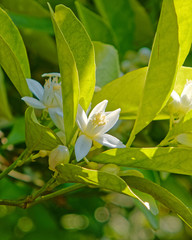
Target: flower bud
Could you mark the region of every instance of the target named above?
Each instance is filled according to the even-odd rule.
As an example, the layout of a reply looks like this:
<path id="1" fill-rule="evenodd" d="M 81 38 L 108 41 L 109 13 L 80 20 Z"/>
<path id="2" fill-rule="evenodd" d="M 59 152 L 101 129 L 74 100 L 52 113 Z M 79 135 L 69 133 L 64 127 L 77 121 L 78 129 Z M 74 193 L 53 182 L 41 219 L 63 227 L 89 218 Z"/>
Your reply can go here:
<path id="1" fill-rule="evenodd" d="M 59 164 L 64 163 L 68 163 L 70 158 L 69 151 L 67 147 L 62 145 L 59 145 L 59 146 L 51 151 L 49 157 L 49 169 L 53 171 L 56 171 L 55 167 Z"/>
<path id="2" fill-rule="evenodd" d="M 103 166 L 100 170 L 100 171 L 110 173 L 116 175 L 118 175 L 120 170 L 120 169 L 117 165 L 113 164 L 107 164 Z"/>

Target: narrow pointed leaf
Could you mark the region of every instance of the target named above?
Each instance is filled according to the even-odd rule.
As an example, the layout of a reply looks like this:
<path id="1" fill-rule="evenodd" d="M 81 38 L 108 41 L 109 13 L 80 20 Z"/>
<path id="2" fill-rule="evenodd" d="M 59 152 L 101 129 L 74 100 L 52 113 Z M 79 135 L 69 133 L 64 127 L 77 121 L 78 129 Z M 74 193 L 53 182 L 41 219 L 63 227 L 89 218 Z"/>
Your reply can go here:
<path id="1" fill-rule="evenodd" d="M 22 39 L 20 34 L 18 30 L 14 24 L 5 11 L 0 8 L 0 20 L 2 25 L 0 29 L 0 64 L 3 68 L 10 79 L 22 97 L 23 96 L 31 96 L 31 92 L 29 90 L 27 85 L 26 78 L 30 78 L 30 72 L 28 60 L 26 50 Z"/>
<path id="2" fill-rule="evenodd" d="M 188 148 L 179 148 L 169 147 L 165 148 L 159 147 L 152 148 L 134 148 L 116 149 L 112 149 L 104 152 L 92 158 L 92 160 L 99 163 L 112 163 L 121 166 L 133 167 L 147 169 L 152 170 L 163 171 L 180 174 L 192 175 L 192 149 Z"/>
<path id="3" fill-rule="evenodd" d="M 163 2 L 161 14 L 153 46 L 151 57 L 148 70 L 144 87 L 143 94 L 138 114 L 128 145 L 131 145 L 135 135 L 139 132 L 151 122 L 165 105 L 169 97 L 174 86 L 176 75 L 178 70 L 183 63 L 190 49 L 192 36 L 192 29 L 189 29 L 187 26 L 192 24 L 192 2 L 189 0 L 182 2 L 178 0 L 164 0 Z"/>
<path id="4" fill-rule="evenodd" d="M 78 72 L 79 77 L 80 93 L 80 103 L 85 110 L 89 107 L 94 92 L 95 84 L 95 63 L 94 48 L 92 43 L 84 27 L 71 10 L 63 5 L 57 5 L 55 12 L 55 20 L 65 39 L 72 53 L 75 60 Z"/>
<path id="5" fill-rule="evenodd" d="M 68 182 L 73 183 L 81 183 L 89 185 L 94 185 L 98 187 L 125 194 L 137 199 L 143 203 L 145 206 L 145 203 L 140 199 L 137 196 L 129 187 L 119 176 L 106 172 L 88 169 L 75 165 L 70 164 L 66 164 L 62 165 L 62 164 L 56 167 L 59 173 L 59 175 L 57 179 L 59 183 L 64 183 Z"/>
<path id="6" fill-rule="evenodd" d="M 179 216 L 188 226 L 192 228 L 192 212 L 182 201 L 167 190 L 164 188 L 146 179 L 137 177 L 123 177 L 123 178 L 131 188 L 134 188 L 138 190 L 149 194 L 155 198 L 157 200 L 163 204 Z"/>
<path id="7" fill-rule="evenodd" d="M 72 137 L 72 135 L 75 124 L 76 115 L 78 103 L 79 95 L 79 85 L 77 65 L 76 64 L 75 59 L 68 43 L 63 32 L 58 23 L 58 19 L 60 15 L 58 11 L 57 10 L 57 15 L 56 15 L 50 7 L 50 11 L 54 28 L 56 38 L 58 55 L 60 69 L 62 85 L 63 106 L 64 120 L 64 122 L 65 130 L 67 145 Z M 56 21 L 56 16 L 57 16 L 57 20 Z M 63 18 L 62 16 L 61 19 Z"/>
<path id="8" fill-rule="evenodd" d="M 61 144 L 63 144 L 62 143 L 55 133 L 49 128 L 42 125 L 38 122 L 34 112 L 34 109 L 30 107 L 26 110 L 25 115 L 25 134 L 26 144 L 28 149 L 33 151 L 36 150 L 51 150 Z"/>

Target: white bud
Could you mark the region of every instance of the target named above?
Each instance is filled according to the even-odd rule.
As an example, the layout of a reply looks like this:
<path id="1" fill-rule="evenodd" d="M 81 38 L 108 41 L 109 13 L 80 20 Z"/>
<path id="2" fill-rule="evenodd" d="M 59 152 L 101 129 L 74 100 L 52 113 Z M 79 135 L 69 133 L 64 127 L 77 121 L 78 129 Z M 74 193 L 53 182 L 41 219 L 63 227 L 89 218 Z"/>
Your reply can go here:
<path id="1" fill-rule="evenodd" d="M 69 162 L 70 157 L 68 148 L 66 146 L 60 145 L 59 146 L 51 151 L 49 157 L 49 169 L 53 171 L 56 171 L 55 167 L 59 164 L 64 163 L 64 164 Z"/>

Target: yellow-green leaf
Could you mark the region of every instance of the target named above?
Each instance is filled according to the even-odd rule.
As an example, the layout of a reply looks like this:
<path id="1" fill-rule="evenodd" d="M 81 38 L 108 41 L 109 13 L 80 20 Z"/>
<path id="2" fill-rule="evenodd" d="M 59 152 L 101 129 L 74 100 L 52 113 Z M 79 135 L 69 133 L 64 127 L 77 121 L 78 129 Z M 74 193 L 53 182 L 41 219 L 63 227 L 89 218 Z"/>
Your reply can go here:
<path id="1" fill-rule="evenodd" d="M 121 166 L 133 167 L 146 169 L 159 171 L 163 171 L 180 174 L 192 175 L 192 149 L 188 148 L 184 148 L 166 147 L 167 148 L 159 147 L 152 148 L 135 148 L 113 149 L 109 150 L 102 153 L 92 158 L 93 161 L 106 164 L 111 163 Z"/>
<path id="2" fill-rule="evenodd" d="M 59 63 L 62 85 L 63 108 L 64 118 L 64 124 L 65 128 L 66 140 L 67 144 L 69 143 L 72 137 L 75 124 L 77 109 L 79 97 L 79 82 L 77 66 L 72 52 L 63 32 L 63 29 L 60 28 L 61 22 L 59 25 L 58 22 L 58 18 L 61 17 L 61 21 L 65 15 L 61 16 L 62 12 L 58 11 L 64 9 L 60 6 L 57 11 L 57 13 L 54 13 L 50 6 L 50 11 L 54 28 L 56 38 Z M 67 20 L 66 21 L 65 23 L 67 23 Z"/>
<path id="3" fill-rule="evenodd" d="M 80 103 L 85 110 L 89 107 L 94 92 L 95 84 L 95 63 L 94 48 L 92 43 L 84 27 L 71 10 L 63 5 L 57 5 L 55 11 L 55 20 L 63 35 L 74 57 L 76 64 L 78 72 L 79 79 L 80 93 Z"/>
<path id="4" fill-rule="evenodd" d="M 42 125 L 38 122 L 34 112 L 34 109 L 30 107 L 26 110 L 25 115 L 25 136 L 27 148 L 32 151 L 37 150 L 51 150 L 61 144 L 62 146 L 62 143 L 55 133 L 49 128 Z"/>
<path id="5" fill-rule="evenodd" d="M 26 78 L 30 78 L 30 72 L 28 60 L 26 50 L 22 39 L 20 34 L 18 30 L 14 24 L 5 11 L 0 8 L 0 20 L 1 24 L 0 33 L 0 64 L 3 68 L 7 74 L 10 79 L 13 83 L 20 94 L 22 96 L 31 96 L 31 92 L 29 91 L 28 86 L 26 80 Z"/>

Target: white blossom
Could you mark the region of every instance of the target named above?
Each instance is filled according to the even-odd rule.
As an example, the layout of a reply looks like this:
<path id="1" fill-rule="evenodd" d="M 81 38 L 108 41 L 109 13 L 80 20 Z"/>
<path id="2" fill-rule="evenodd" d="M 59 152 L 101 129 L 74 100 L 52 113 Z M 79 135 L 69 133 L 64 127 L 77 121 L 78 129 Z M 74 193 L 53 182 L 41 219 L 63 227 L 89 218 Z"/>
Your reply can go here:
<path id="1" fill-rule="evenodd" d="M 184 87 L 183 91 L 182 92 L 180 97 L 177 92 L 173 90 L 171 94 L 171 96 L 173 100 L 170 104 L 169 106 L 170 110 L 173 114 L 177 114 L 178 118 L 181 119 L 188 111 L 192 109 L 192 83 L 191 79 L 189 82 L 187 79 L 187 82 Z"/>
<path id="2" fill-rule="evenodd" d="M 186 133 L 180 134 L 176 137 L 177 142 L 188 147 L 192 147 L 192 133 L 188 132 L 190 133 Z"/>
<path id="3" fill-rule="evenodd" d="M 125 148 L 125 145 L 118 139 L 106 133 L 108 131 L 113 127 L 118 120 L 121 109 L 120 108 L 114 111 L 109 112 L 105 112 L 105 109 L 107 105 L 108 102 L 109 101 L 105 100 L 100 103 L 96 105 L 89 115 L 88 118 L 85 112 L 79 104 L 78 108 L 76 121 L 82 133 L 77 140 L 75 146 L 75 153 L 77 161 L 79 161 L 88 154 L 89 151 L 92 145 L 92 142 L 95 141 L 101 144 L 102 145 L 112 148 Z"/>

